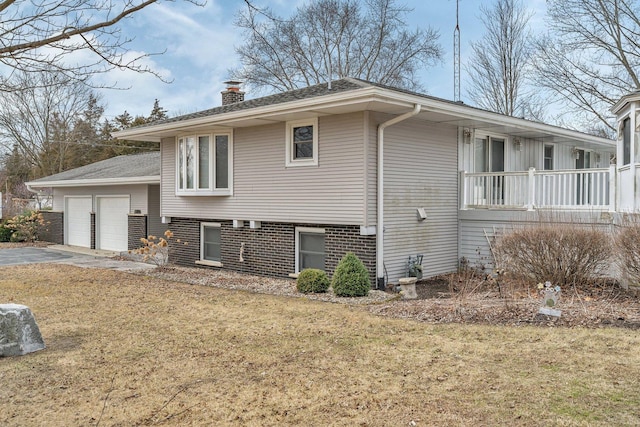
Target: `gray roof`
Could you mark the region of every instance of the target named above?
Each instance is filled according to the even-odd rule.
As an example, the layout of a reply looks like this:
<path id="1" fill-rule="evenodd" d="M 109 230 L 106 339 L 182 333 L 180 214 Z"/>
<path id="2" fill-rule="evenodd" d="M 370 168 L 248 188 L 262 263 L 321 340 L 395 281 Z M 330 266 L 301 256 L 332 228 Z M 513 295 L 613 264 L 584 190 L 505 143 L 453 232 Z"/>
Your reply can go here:
<path id="1" fill-rule="evenodd" d="M 380 85 L 353 78 L 345 78 L 331 82 L 331 89 L 329 89 L 327 83 L 320 84 L 267 96 L 236 103 L 221 106 L 188 114 L 157 121 L 139 126 L 139 128 L 199 118 L 260 107 L 279 104 L 298 100 L 302 100 L 316 97 L 366 88 L 375 86 L 389 88 L 383 85 Z"/>
<path id="2" fill-rule="evenodd" d="M 331 82 L 331 89 L 327 83 L 319 84 L 299 89 L 292 90 L 246 101 L 225 105 L 192 113 L 161 120 L 131 128 L 136 129 L 200 118 L 238 111 L 248 110 L 259 107 L 275 105 L 298 100 L 303 100 L 333 94 L 347 92 L 355 90 L 375 87 L 425 98 L 454 105 L 463 106 L 470 109 L 482 111 L 489 111 L 480 108 L 465 104 L 461 101 L 454 101 L 425 94 L 413 91 L 351 77 L 336 80 Z M 504 114 L 492 112 L 493 114 L 504 115 Z"/>
<path id="3" fill-rule="evenodd" d="M 151 177 L 155 176 L 160 177 L 160 151 L 145 153 L 119 156 L 100 161 L 87 165 L 35 180 L 31 183 L 42 183 L 58 181 L 85 180 L 89 179 L 96 180 L 115 178 L 128 178 Z"/>

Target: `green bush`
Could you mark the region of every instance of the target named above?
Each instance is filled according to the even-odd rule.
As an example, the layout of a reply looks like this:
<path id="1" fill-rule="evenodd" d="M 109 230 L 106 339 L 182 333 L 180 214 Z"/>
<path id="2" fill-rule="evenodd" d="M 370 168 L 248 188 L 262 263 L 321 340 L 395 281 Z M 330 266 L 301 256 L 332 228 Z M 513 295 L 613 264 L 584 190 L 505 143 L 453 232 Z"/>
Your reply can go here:
<path id="1" fill-rule="evenodd" d="M 1 225 L 0 223 L 0 242 L 9 242 L 13 233 L 12 229 L 7 227 L 3 222 Z"/>
<path id="2" fill-rule="evenodd" d="M 348 252 L 339 263 L 333 275 L 332 282 L 333 290 L 336 296 L 343 296 L 347 297 L 360 296 L 366 296 L 370 288 L 370 283 L 369 274 L 366 268 L 359 258 L 355 254 Z"/>
<path id="3" fill-rule="evenodd" d="M 297 288 L 300 293 L 322 293 L 327 291 L 330 285 L 330 281 L 326 273 L 321 270 L 308 268 L 310 269 L 304 269 L 299 275 L 297 281 Z"/>

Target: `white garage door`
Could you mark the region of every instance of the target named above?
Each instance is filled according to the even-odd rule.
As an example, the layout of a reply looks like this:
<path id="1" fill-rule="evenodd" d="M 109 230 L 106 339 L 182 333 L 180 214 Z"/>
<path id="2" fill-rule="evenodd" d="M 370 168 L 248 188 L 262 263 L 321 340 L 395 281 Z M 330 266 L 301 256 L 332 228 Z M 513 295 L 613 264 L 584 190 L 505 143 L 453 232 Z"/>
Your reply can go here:
<path id="1" fill-rule="evenodd" d="M 96 197 L 97 209 L 96 225 L 97 241 L 97 249 L 117 251 L 126 251 L 128 248 L 128 215 L 130 207 L 130 200 L 128 196 Z"/>
<path id="2" fill-rule="evenodd" d="M 80 197 L 67 197 L 65 200 L 65 225 L 64 229 L 65 233 L 65 243 L 69 245 L 87 247 L 91 247 L 91 224 L 92 196 L 82 196 Z"/>

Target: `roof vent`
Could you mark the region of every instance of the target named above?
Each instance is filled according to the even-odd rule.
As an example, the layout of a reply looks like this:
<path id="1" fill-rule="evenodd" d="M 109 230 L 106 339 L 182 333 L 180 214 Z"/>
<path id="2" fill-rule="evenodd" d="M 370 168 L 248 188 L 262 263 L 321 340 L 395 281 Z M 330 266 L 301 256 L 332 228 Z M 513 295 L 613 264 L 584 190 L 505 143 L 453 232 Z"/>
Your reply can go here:
<path id="1" fill-rule="evenodd" d="M 244 97 L 245 93 L 240 90 L 241 81 L 232 80 L 224 82 L 227 86 L 226 90 L 221 92 L 222 96 L 222 106 L 236 103 L 244 101 Z"/>

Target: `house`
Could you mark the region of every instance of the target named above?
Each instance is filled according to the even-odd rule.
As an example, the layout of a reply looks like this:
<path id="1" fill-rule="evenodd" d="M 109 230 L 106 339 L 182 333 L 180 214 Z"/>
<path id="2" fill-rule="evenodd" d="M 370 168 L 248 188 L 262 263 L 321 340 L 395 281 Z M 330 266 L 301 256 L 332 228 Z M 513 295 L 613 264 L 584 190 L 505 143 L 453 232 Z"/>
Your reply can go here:
<path id="1" fill-rule="evenodd" d="M 39 192 L 45 189 L 52 189 L 53 201 L 51 210 L 42 212 L 49 227 L 42 239 L 56 243 L 98 249 L 117 251 L 126 251 L 140 246 L 140 238 L 152 234 L 161 235 L 165 229 L 160 221 L 160 152 L 150 152 L 141 154 L 127 155 L 115 157 L 46 177 L 26 183 L 30 191 Z"/>
<path id="2" fill-rule="evenodd" d="M 331 274 L 346 251 L 355 252 L 368 268 L 379 289 L 407 274 L 408 257 L 422 254 L 425 277 L 456 270 L 460 257 L 475 257 L 480 246 L 486 249 L 486 232 L 498 226 L 531 220 L 532 213 L 542 209 L 561 209 L 585 215 L 597 222 L 604 221 L 618 199 L 615 183 L 616 167 L 609 164 L 616 154 L 616 142 L 574 131 L 482 110 L 459 103 L 350 78 L 246 101 L 237 82 L 228 82 L 222 106 L 117 132 L 118 139 L 159 142 L 161 147 L 160 214 L 165 224 L 186 244 L 171 248 L 171 261 L 181 265 L 220 268 L 280 277 L 294 276 L 304 268 L 318 267 Z"/>

